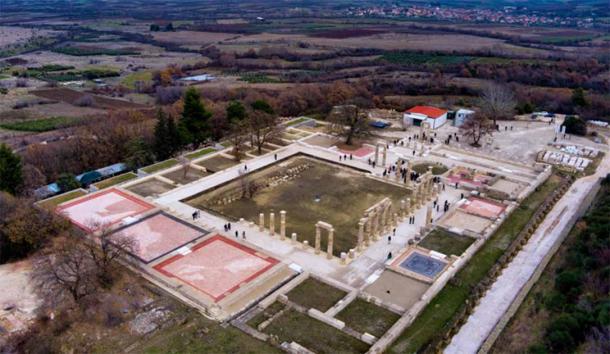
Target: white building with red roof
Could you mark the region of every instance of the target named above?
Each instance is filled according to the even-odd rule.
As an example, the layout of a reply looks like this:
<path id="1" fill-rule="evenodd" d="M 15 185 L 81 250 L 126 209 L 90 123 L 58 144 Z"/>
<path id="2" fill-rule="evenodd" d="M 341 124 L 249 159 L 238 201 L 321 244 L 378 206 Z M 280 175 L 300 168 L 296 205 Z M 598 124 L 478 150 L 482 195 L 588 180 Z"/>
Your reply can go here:
<path id="1" fill-rule="evenodd" d="M 421 126 L 423 122 L 427 122 L 432 129 L 436 129 L 440 127 L 447 122 L 447 110 L 440 109 L 435 107 L 427 106 L 415 106 L 404 112 L 403 121 L 406 126 L 410 125 L 417 126 Z"/>

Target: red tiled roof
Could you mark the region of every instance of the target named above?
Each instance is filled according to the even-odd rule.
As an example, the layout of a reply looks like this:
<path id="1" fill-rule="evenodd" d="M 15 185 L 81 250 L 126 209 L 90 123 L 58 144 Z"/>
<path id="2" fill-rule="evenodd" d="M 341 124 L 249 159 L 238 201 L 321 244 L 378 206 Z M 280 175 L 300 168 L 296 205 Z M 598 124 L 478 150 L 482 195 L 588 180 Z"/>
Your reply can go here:
<path id="1" fill-rule="evenodd" d="M 448 112 L 445 110 L 434 107 L 428 106 L 415 106 L 406 111 L 409 113 L 416 113 L 425 115 L 430 118 L 434 119 L 438 118 Z"/>

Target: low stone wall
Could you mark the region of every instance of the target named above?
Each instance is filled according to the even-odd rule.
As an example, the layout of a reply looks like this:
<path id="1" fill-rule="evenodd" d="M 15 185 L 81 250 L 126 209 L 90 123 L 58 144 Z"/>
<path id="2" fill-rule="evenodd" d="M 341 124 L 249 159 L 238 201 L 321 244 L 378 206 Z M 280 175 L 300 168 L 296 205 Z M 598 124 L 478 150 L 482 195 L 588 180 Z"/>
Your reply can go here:
<path id="1" fill-rule="evenodd" d="M 268 307 L 276 301 L 280 295 L 284 295 L 296 287 L 308 278 L 309 278 L 310 274 L 305 271 L 296 277 L 259 302 L 258 306 L 264 309 Z"/>
<path id="2" fill-rule="evenodd" d="M 345 327 L 345 322 L 344 322 L 333 317 L 327 315 L 316 309 L 312 308 L 310 308 L 307 312 L 308 315 L 313 318 L 331 326 L 340 330 L 343 330 Z"/>

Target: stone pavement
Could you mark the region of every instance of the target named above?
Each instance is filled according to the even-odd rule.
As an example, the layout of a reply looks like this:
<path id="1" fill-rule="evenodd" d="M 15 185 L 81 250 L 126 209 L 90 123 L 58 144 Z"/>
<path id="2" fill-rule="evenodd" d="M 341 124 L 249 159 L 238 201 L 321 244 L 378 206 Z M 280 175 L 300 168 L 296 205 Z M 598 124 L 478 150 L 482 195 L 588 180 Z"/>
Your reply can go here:
<path id="1" fill-rule="evenodd" d="M 445 353 L 454 354 L 476 353 L 494 329 L 516 298 L 523 287 L 534 274 L 539 264 L 553 248 L 556 242 L 561 242 L 566 232 L 570 230 L 573 225 L 575 215 L 580 211 L 581 204 L 600 179 L 610 172 L 610 155 L 606 155 L 594 175 L 578 179 L 548 214 L 522 250 L 504 270 L 459 331 L 453 338 L 449 346 L 445 349 Z"/>

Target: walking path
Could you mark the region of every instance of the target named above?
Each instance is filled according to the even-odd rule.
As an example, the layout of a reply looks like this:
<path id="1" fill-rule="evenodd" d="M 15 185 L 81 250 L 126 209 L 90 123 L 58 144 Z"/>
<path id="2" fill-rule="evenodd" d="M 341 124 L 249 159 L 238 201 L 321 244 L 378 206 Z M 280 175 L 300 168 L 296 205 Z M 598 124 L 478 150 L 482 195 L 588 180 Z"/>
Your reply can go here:
<path id="1" fill-rule="evenodd" d="M 573 225 L 574 217 L 580 212 L 582 203 L 600 179 L 610 172 L 610 155 L 606 155 L 594 175 L 578 179 L 569 189 L 545 218 L 530 240 L 502 273 L 486 294 L 457 334 L 453 338 L 449 346 L 445 349 L 445 353 L 454 354 L 477 353 L 517 297 L 522 289 L 534 274 L 540 264 L 557 242 L 561 242 L 563 238 Z"/>

